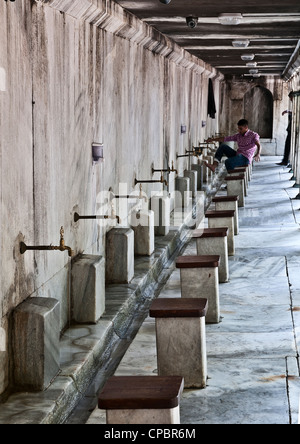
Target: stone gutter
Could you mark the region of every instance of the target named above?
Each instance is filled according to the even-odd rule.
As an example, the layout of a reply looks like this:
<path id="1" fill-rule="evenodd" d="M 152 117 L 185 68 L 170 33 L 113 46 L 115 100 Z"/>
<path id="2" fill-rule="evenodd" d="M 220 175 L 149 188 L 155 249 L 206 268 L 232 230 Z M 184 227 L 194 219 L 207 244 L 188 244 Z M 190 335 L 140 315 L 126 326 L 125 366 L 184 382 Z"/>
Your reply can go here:
<path id="1" fill-rule="evenodd" d="M 136 324 L 135 320 L 139 317 L 139 325 L 135 326 L 137 332 L 148 312 L 149 307 L 153 299 L 158 296 L 173 270 L 174 263 L 177 257 L 185 248 L 193 231 L 187 224 L 195 216 L 196 202 L 194 201 L 193 207 L 182 225 L 176 229 L 172 229 L 168 236 L 156 239 L 156 246 L 155 253 L 149 258 L 143 257 L 135 259 L 135 279 L 128 285 L 109 285 L 106 290 L 106 312 L 97 325 L 73 325 L 63 335 L 60 343 L 61 371 L 46 391 L 37 393 L 29 393 L 25 392 L 12 394 L 5 403 L 0 405 L 0 424 L 62 424 L 69 416 L 91 384 L 96 374 L 103 370 L 103 384 L 108 376 L 106 370 L 109 365 L 114 348 L 123 340 L 133 336 L 132 325 Z M 221 185 L 224 174 L 223 170 L 212 184 L 207 187 L 205 194 L 205 210 L 210 205 L 211 199 Z"/>

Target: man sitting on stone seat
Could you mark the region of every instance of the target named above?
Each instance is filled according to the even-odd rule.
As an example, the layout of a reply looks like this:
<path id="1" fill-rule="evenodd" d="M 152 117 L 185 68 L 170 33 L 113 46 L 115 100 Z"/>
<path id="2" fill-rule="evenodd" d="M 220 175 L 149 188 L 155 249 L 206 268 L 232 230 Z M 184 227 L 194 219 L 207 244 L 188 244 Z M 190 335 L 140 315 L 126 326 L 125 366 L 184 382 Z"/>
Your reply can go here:
<path id="1" fill-rule="evenodd" d="M 208 143 L 215 142 L 223 143 L 216 152 L 213 165 L 208 164 L 208 162 L 203 162 L 211 171 L 215 172 L 224 155 L 228 158 L 225 163 L 228 172 L 238 167 L 244 167 L 252 163 L 254 157 L 257 162 L 259 162 L 261 158 L 261 151 L 260 136 L 256 133 L 250 130 L 248 120 L 243 119 L 238 122 L 238 134 L 228 137 L 224 137 L 212 138 L 207 140 Z M 226 142 L 237 142 L 238 146 L 238 150 L 236 151 L 227 145 Z"/>

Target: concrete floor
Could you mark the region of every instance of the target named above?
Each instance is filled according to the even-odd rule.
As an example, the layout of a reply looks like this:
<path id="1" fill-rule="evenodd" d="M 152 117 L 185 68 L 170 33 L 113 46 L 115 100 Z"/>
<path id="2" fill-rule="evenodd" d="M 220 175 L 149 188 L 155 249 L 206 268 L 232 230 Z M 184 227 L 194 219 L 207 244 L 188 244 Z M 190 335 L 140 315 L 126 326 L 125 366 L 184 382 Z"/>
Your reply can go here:
<path id="1" fill-rule="evenodd" d="M 230 259 L 231 281 L 220 286 L 222 321 L 219 325 L 207 325 L 207 337 L 209 380 L 206 390 L 186 390 L 181 403 L 181 424 L 298 424 L 300 387 L 299 358 L 298 352 L 300 337 L 300 201 L 294 200 L 299 191 L 290 180 L 291 176 L 287 169 L 275 166 L 277 158 L 263 158 L 255 168 L 245 208 L 240 210 L 241 233 L 236 238 L 236 256 Z M 157 373 L 155 332 L 154 320 L 147 318 L 117 370 L 117 375 L 152 375 Z M 159 297 L 180 297 L 180 279 L 178 270 L 174 272 Z M 105 423 L 104 411 L 95 410 L 87 424 Z M 192 241 L 184 254 L 195 254 L 195 245 Z"/>

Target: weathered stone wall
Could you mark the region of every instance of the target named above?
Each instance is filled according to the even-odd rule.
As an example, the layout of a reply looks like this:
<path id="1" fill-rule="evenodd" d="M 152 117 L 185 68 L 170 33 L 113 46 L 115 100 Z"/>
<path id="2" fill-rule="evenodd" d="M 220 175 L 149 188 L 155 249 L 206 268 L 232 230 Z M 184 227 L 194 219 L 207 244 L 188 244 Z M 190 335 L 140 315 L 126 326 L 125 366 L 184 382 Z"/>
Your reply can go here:
<path id="1" fill-rule="evenodd" d="M 70 321 L 70 261 L 66 253 L 54 252 L 27 252 L 21 256 L 19 249 L 20 240 L 30 245 L 59 245 L 60 226 L 65 226 L 65 242 L 77 252 L 105 255 L 105 233 L 110 227 L 108 221 L 99 225 L 90 221 L 72 222 L 75 209 L 81 214 L 94 214 L 99 209 L 96 202 L 99 192 L 111 189 L 118 194 L 120 183 L 127 183 L 129 194 L 134 188 L 134 179 L 151 179 L 151 165 L 160 168 L 174 161 L 180 173 L 187 167 L 187 160 L 176 161 L 176 153 L 180 154 L 218 129 L 218 119 L 213 121 L 207 117 L 208 77 L 213 77 L 217 104 L 219 103 L 219 77 L 214 69 L 189 54 L 151 28 L 125 12 L 111 1 L 99 0 L 62 0 L 40 1 L 19 0 L 15 2 L 0 2 L 0 132 L 1 216 L 0 256 L 1 264 L 0 321 L 2 350 L 0 350 L 0 395 L 9 384 L 9 363 L 11 311 L 29 296 L 57 298 L 61 303 L 61 329 Z M 97 165 L 92 164 L 91 147 L 93 142 L 104 142 L 105 163 Z M 145 192 L 162 189 L 162 185 L 144 187 Z M 187 125 L 187 135 L 180 135 L 181 124 Z M 202 128 L 202 121 L 208 121 L 206 128 Z M 172 174 L 169 190 L 174 186 Z"/>
<path id="2" fill-rule="evenodd" d="M 276 139 L 276 149 L 273 154 L 283 155 L 286 136 L 286 129 L 288 125 L 287 117 L 282 117 L 282 112 L 289 108 L 288 88 L 288 84 L 282 80 L 266 77 L 268 78 L 261 78 L 251 82 L 237 78 L 231 78 L 222 83 L 222 89 L 221 96 L 222 98 L 220 115 L 224 116 L 221 122 L 221 131 L 227 134 L 233 134 L 237 132 L 237 122 L 243 118 L 248 118 L 250 122 L 250 127 L 257 131 L 262 133 L 262 137 L 270 139 Z M 274 116 L 264 115 L 267 109 L 262 102 L 256 103 L 257 95 L 254 90 L 258 87 L 267 94 L 271 94 L 273 99 L 273 108 L 269 111 Z M 268 127 L 273 116 L 273 132 L 272 137 L 266 137 L 269 132 L 264 130 L 263 121 Z M 265 154 L 272 154 L 271 152 L 265 152 Z"/>

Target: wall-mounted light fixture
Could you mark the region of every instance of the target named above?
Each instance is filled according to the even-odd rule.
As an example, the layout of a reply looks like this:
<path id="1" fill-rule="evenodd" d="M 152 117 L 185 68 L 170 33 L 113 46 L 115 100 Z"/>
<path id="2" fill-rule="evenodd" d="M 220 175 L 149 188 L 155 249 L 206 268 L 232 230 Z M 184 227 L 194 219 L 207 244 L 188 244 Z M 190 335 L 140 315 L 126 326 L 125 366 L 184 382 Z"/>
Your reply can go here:
<path id="1" fill-rule="evenodd" d="M 218 18 L 220 23 L 221 24 L 227 26 L 235 26 L 240 24 L 243 20 L 243 15 L 240 13 L 221 13 Z"/>
<path id="2" fill-rule="evenodd" d="M 255 59 L 255 54 L 245 54 L 241 56 L 241 59 L 244 61 L 251 61 Z"/>
<path id="3" fill-rule="evenodd" d="M 244 40 L 234 40 L 232 43 L 233 47 L 238 48 L 247 48 L 250 44 L 250 40 L 246 39 Z"/>
<path id="4" fill-rule="evenodd" d="M 92 146 L 92 153 L 93 161 L 96 163 L 103 162 L 104 160 L 104 150 L 103 143 L 93 143 Z"/>
<path id="5" fill-rule="evenodd" d="M 185 125 L 181 125 L 181 134 L 186 134 L 187 132 L 187 126 Z"/>
<path id="6" fill-rule="evenodd" d="M 257 69 L 252 69 L 248 72 L 252 75 L 254 75 L 259 73 L 259 70 Z"/>
<path id="7" fill-rule="evenodd" d="M 245 65 L 249 68 L 256 68 L 257 66 L 257 62 L 250 62 Z"/>

